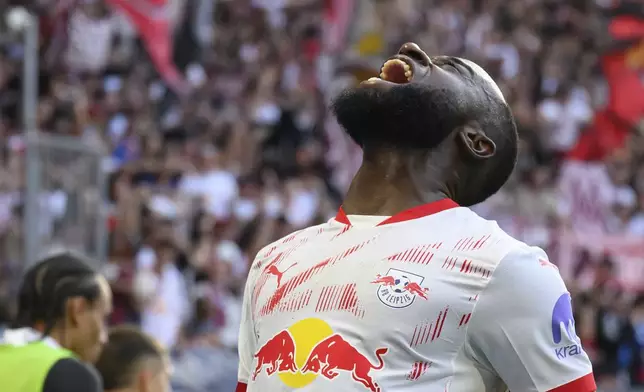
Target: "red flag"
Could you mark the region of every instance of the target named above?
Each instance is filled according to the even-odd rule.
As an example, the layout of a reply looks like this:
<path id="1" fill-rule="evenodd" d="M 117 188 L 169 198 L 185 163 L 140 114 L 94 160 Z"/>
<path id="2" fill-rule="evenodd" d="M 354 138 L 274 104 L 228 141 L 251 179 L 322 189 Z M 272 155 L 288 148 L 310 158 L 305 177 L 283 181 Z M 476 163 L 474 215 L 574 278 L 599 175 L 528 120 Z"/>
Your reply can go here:
<path id="1" fill-rule="evenodd" d="M 621 120 L 634 126 L 644 115 L 644 83 L 642 77 L 644 73 L 644 60 L 641 55 L 641 45 L 644 45 L 644 20 L 637 18 L 627 16 L 615 18 L 611 23 L 609 28 L 611 35 L 616 39 L 641 39 L 640 48 L 636 46 L 623 51 L 604 55 L 601 58 L 602 69 L 609 86 L 609 96 L 608 109 Z"/>
<path id="2" fill-rule="evenodd" d="M 116 10 L 126 15 L 136 28 L 153 63 L 159 73 L 168 85 L 176 92 L 181 93 L 185 91 L 186 85 L 183 78 L 172 61 L 172 47 L 173 45 L 169 19 L 168 15 L 169 7 L 167 0 L 106 0 Z"/>
<path id="3" fill-rule="evenodd" d="M 644 20 L 633 16 L 618 16 L 611 21 L 609 27 L 610 36 L 614 39 L 642 39 L 641 43 L 637 46 L 620 51 L 614 51 L 604 54 L 600 58 L 601 67 L 609 88 L 607 106 L 596 112 L 592 123 L 581 136 L 577 144 L 570 153 L 570 158 L 582 160 L 601 160 L 614 149 L 623 147 L 630 133 L 644 116 Z"/>

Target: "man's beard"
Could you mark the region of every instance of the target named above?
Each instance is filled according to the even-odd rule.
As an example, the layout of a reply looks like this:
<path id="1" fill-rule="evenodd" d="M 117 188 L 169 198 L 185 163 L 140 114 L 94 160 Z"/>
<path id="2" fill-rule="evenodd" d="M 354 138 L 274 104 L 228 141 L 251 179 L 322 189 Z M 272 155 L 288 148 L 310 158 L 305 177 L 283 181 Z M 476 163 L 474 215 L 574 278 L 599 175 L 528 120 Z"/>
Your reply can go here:
<path id="1" fill-rule="evenodd" d="M 339 123 L 358 145 L 376 144 L 381 146 L 431 148 L 441 143 L 455 127 L 464 123 L 466 117 L 463 103 L 459 102 L 453 94 L 444 89 L 434 89 L 416 84 L 397 85 L 385 90 L 376 87 L 360 86 L 350 88 L 344 91 L 333 101 L 332 108 Z"/>

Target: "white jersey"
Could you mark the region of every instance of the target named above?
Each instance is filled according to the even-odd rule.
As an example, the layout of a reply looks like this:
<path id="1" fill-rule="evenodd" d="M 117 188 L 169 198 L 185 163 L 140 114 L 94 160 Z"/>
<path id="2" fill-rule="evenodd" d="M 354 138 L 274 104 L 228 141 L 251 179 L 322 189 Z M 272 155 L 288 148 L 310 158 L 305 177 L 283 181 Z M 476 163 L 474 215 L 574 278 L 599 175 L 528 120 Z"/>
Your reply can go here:
<path id="1" fill-rule="evenodd" d="M 497 225 L 447 199 L 408 210 L 392 217 L 346 216 L 341 209 L 336 218 L 324 224 L 302 230 L 270 245 L 259 253 L 251 268 L 245 291 L 243 317 L 239 342 L 240 359 L 238 391 L 259 392 L 301 391 L 306 392 L 350 391 L 415 392 L 554 391 L 591 392 L 596 390 L 590 362 L 575 332 L 570 296 L 556 268 L 541 249 L 530 247 L 506 234 Z"/>

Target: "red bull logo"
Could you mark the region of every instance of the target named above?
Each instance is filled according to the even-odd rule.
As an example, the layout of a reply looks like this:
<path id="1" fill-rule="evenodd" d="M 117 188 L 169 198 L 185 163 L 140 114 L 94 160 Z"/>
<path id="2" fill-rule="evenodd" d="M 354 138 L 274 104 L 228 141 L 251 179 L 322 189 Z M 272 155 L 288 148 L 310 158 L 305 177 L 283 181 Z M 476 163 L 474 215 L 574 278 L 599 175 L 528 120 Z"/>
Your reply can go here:
<path id="1" fill-rule="evenodd" d="M 380 284 L 386 286 L 394 286 L 395 284 L 395 277 L 387 275 L 385 276 L 378 274 L 377 274 L 375 280 L 370 283 L 376 284 Z"/>
<path id="2" fill-rule="evenodd" d="M 385 275 L 378 274 L 371 283 L 380 285 L 377 293 L 380 300 L 387 306 L 395 308 L 403 308 L 411 305 L 417 296 L 427 301 L 429 289 L 421 286 L 424 278 L 421 276 L 404 271 L 391 268 Z"/>
<path id="3" fill-rule="evenodd" d="M 388 348 L 379 348 L 373 354 L 376 360 L 374 363 L 351 343 L 339 334 L 334 332 L 326 322 L 315 318 L 301 320 L 285 330 L 279 332 L 265 343 L 256 353 L 256 365 L 252 380 L 265 371 L 268 376 L 272 376 L 276 373 L 282 382 L 292 388 L 301 388 L 311 383 L 321 376 L 331 381 L 343 373 L 349 375 L 353 381 L 362 385 L 368 390 L 374 392 L 381 392 L 380 388 L 371 373 L 384 368 L 383 356 L 388 352 Z"/>
<path id="4" fill-rule="evenodd" d="M 295 343 L 291 335 L 288 331 L 284 330 L 273 337 L 255 354 L 257 364 L 252 377 L 253 381 L 266 365 L 268 375 L 273 375 L 276 371 L 293 373 L 297 371 L 295 363 Z"/>
<path id="5" fill-rule="evenodd" d="M 427 294 L 429 290 L 428 288 L 421 287 L 420 285 L 414 282 L 409 282 L 403 289 L 413 295 L 417 296 L 425 300 L 429 299 Z"/>

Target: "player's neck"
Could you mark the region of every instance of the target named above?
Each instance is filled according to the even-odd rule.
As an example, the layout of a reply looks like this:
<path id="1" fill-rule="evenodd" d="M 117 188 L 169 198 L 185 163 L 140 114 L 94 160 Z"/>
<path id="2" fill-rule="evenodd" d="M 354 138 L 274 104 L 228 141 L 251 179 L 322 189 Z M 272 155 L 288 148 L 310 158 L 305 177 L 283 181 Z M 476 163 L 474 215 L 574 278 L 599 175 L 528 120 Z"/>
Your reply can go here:
<path id="1" fill-rule="evenodd" d="M 348 215 L 392 216 L 408 209 L 442 199 L 446 197 L 442 191 L 430 192 L 420 192 L 402 165 L 395 162 L 386 163 L 382 162 L 381 165 L 368 163 L 363 164 L 354 178 L 343 203 L 343 209 Z"/>

